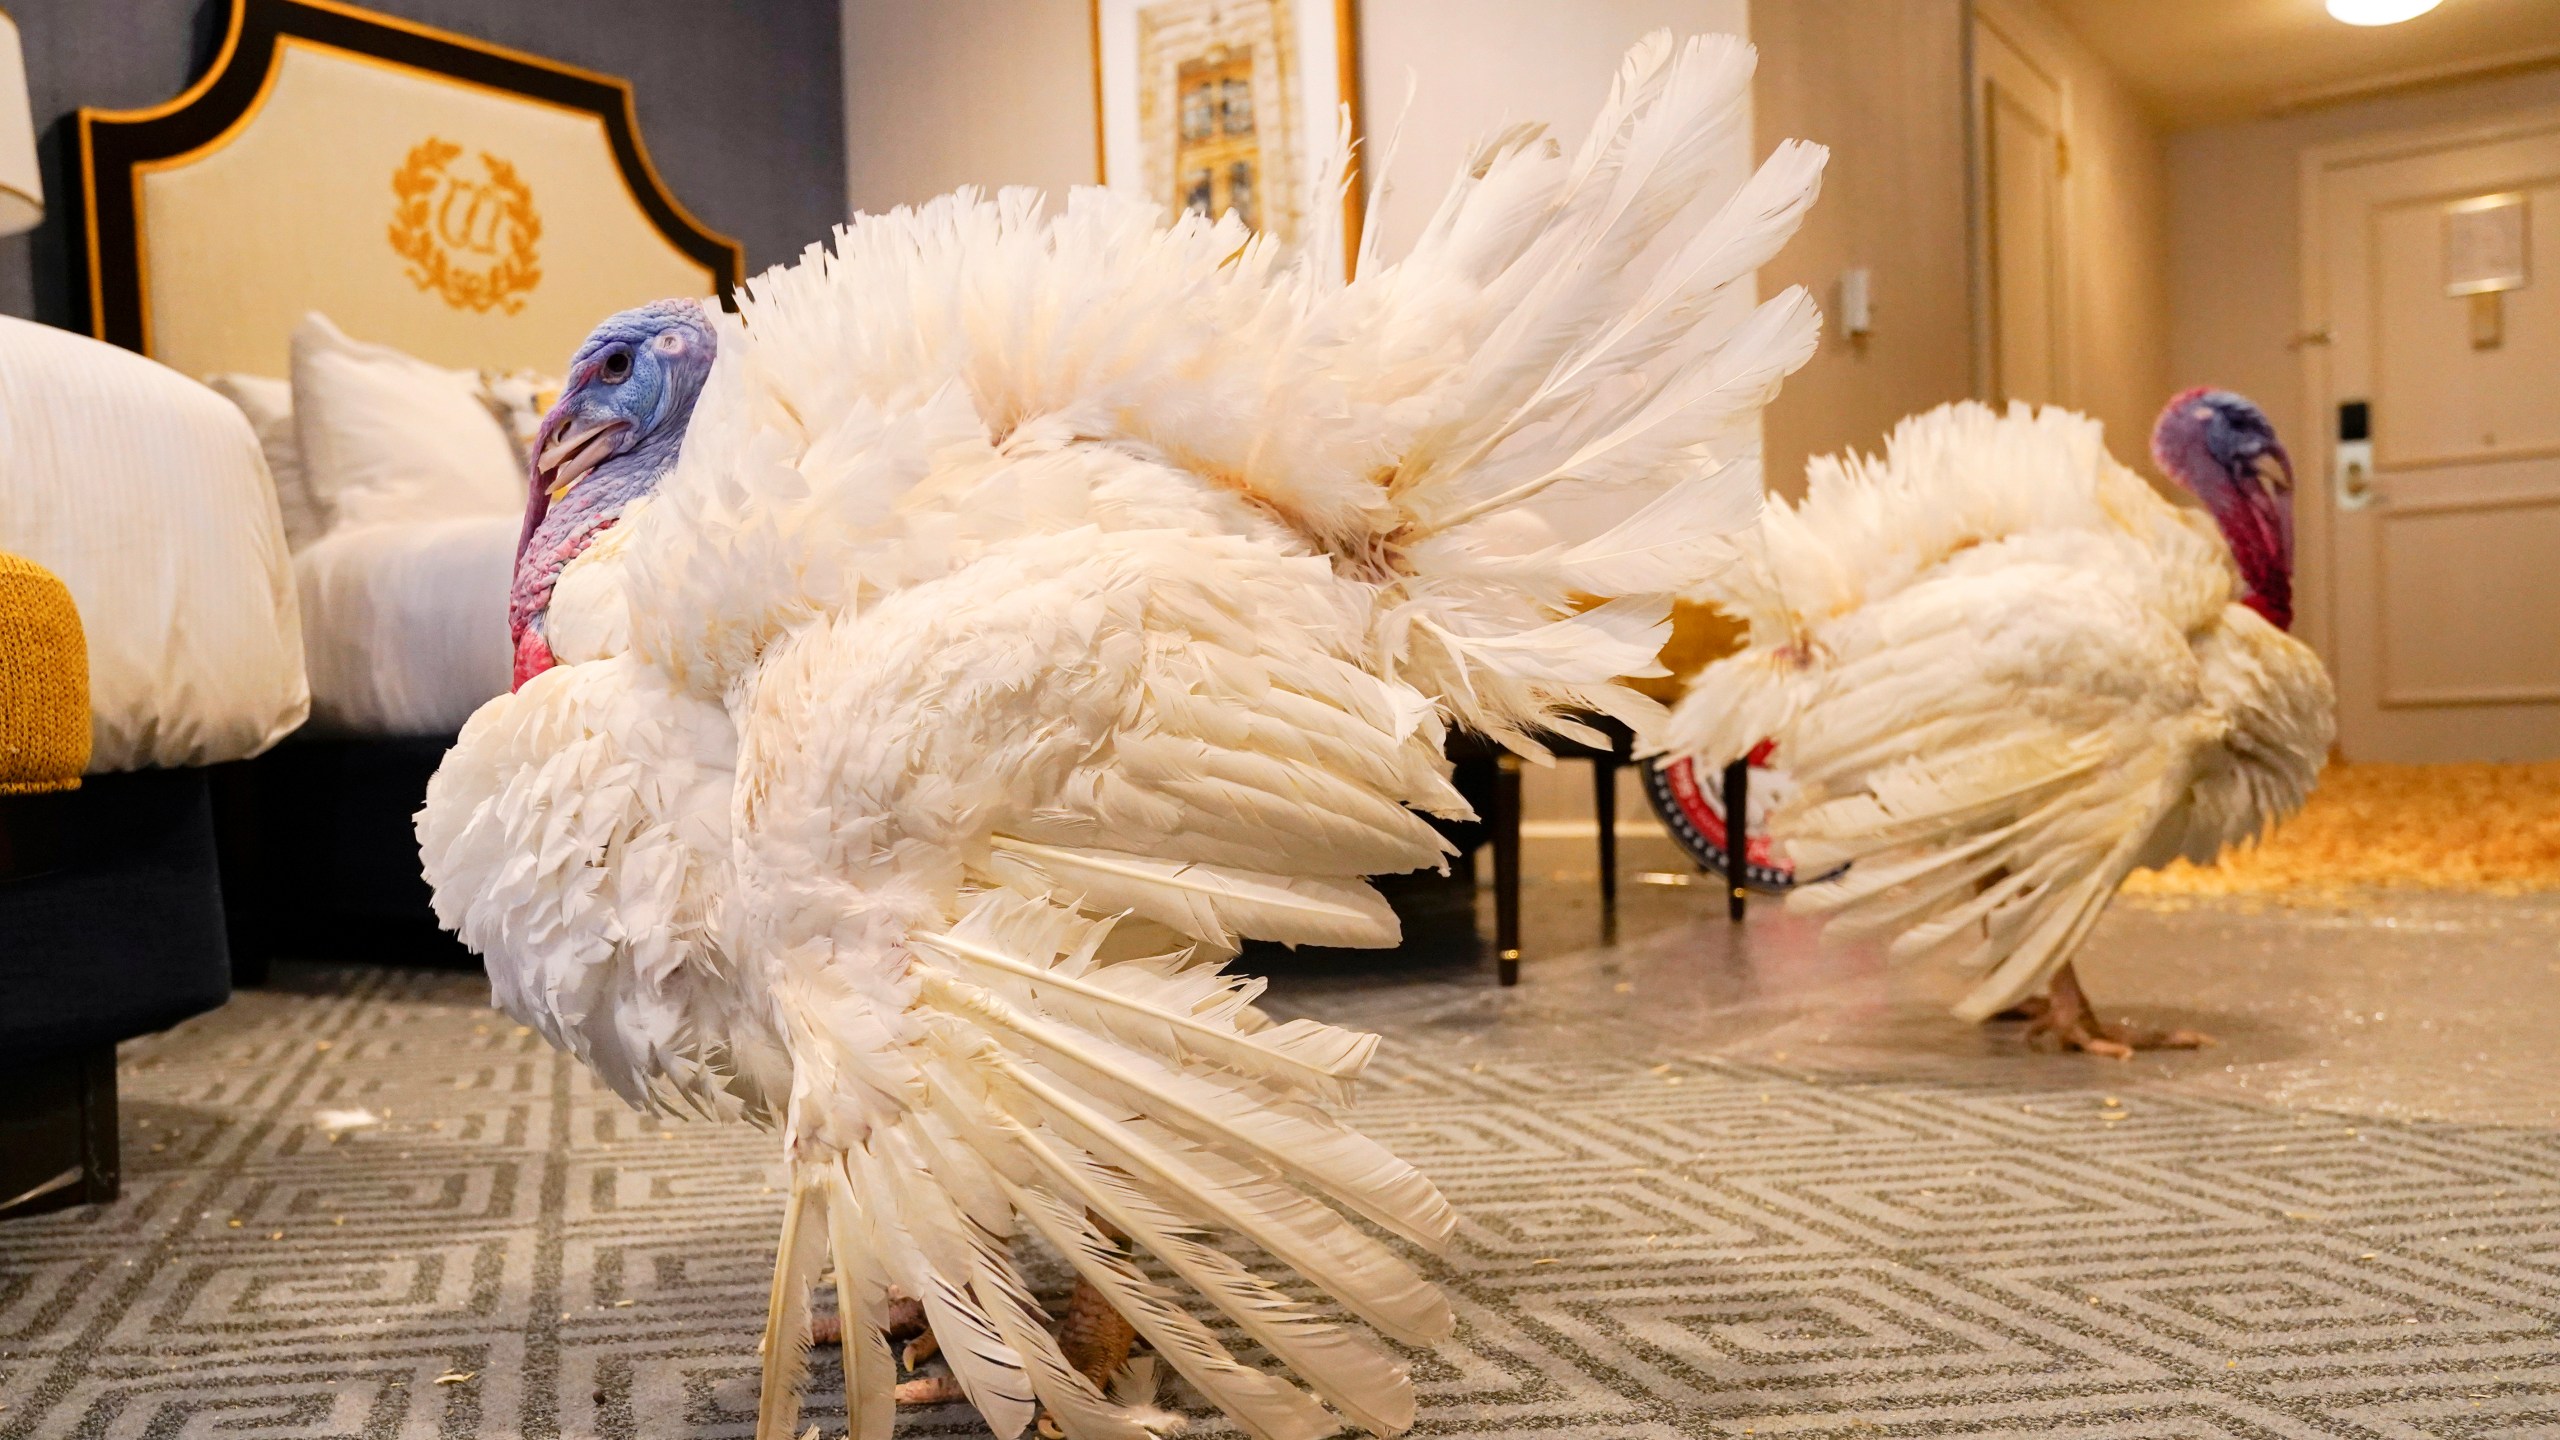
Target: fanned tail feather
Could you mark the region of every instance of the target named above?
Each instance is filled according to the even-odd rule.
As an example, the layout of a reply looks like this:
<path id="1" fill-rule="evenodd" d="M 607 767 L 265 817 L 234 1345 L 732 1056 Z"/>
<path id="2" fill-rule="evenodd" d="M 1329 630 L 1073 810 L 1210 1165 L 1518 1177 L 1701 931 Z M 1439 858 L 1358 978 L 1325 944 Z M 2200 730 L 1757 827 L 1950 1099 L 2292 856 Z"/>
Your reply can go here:
<path id="1" fill-rule="evenodd" d="M 764 1358 L 756 1440 L 795 1440 L 810 1339 L 812 1290 L 824 1268 L 828 1246 L 826 1216 L 828 1193 L 822 1172 L 793 1167 L 769 1299 L 767 1322 L 762 1344 Z"/>
<path id="2" fill-rule="evenodd" d="M 1382 1435 L 1410 1426 L 1414 1401 L 1404 1368 L 1356 1332 L 1320 1320 L 1197 1234 L 1215 1229 L 1251 1243 L 1380 1332 L 1416 1344 L 1445 1338 L 1454 1323 L 1447 1301 L 1405 1259 L 1332 1208 L 1338 1206 L 1428 1247 L 1446 1242 L 1455 1214 L 1419 1172 L 1337 1121 L 1321 1104 L 1346 1098 L 1375 1040 L 1303 1021 L 1272 1024 L 1250 1004 L 1260 988 L 1174 954 L 1107 960 L 1114 923 L 1012 892 L 987 892 L 945 928 L 914 931 L 910 969 L 926 1058 L 917 1073 L 926 1104 L 847 1148 L 816 1193 L 831 1234 L 846 1314 L 850 1413 L 876 1431 L 891 1367 L 876 1337 L 890 1284 L 919 1298 L 958 1382 L 999 1435 L 1014 1435 L 1043 1407 L 1074 1440 L 1143 1440 L 1154 1414 L 1116 1400 L 1066 1363 L 1015 1271 L 1009 1250 L 1018 1223 L 1051 1244 L 1197 1388 L 1257 1437 L 1310 1440 L 1335 1428 L 1320 1405 L 1284 1380 L 1243 1365 L 1104 1237 L 1122 1235 L 1221 1310 L 1344 1416 Z"/>
<path id="3" fill-rule="evenodd" d="M 1824 150 L 1790 141 L 1749 177 L 1717 175 L 1723 147 L 1742 125 L 1754 56 L 1729 36 L 1676 42 L 1658 33 L 1631 50 L 1588 142 L 1568 161 L 1534 131 L 1508 132 L 1478 153 L 1407 260 L 1378 277 L 1383 309 L 1394 315 L 1397 297 L 1433 295 L 1449 276 L 1468 276 L 1479 302 L 1443 421 L 1418 429 L 1397 455 L 1391 479 L 1406 579 L 1387 600 L 1380 638 L 1389 666 L 1440 695 L 1455 718 L 1526 752 L 1560 708 L 1600 708 L 1620 677 L 1646 674 L 1667 635 L 1667 601 L 1733 561 L 1732 537 L 1753 523 L 1761 490 L 1751 423 L 1783 378 L 1812 357 L 1820 317 L 1800 289 L 1728 318 L 1721 302 L 1790 237 L 1818 192 Z M 1643 603 L 1600 636 L 1557 627 L 1591 598 Z"/>
<path id="4" fill-rule="evenodd" d="M 1163 860 L 1116 852 L 1033 844 L 999 837 L 988 864 L 999 879 L 1028 893 L 1050 895 L 1098 912 L 1130 911 L 1229 948 L 1246 934 L 1284 943 L 1358 947 L 1391 947 L 1400 939 L 1400 926 L 1390 906 L 1363 880 L 1258 874 L 1233 867 Z"/>
<path id="5" fill-rule="evenodd" d="M 1064 1142 L 1034 1138 L 1026 1144 L 1056 1186 L 1081 1198 L 1096 1214 L 1152 1254 L 1350 1420 L 1379 1435 L 1396 1435 L 1411 1427 L 1415 1405 L 1406 1368 L 1355 1332 L 1319 1320 L 1223 1252 L 1188 1237 L 1188 1224 L 1131 1180 Z"/>
<path id="6" fill-rule="evenodd" d="M 947 932 L 921 934 L 919 941 L 962 962 L 1001 992 L 1174 1062 L 1196 1058 L 1281 1088 L 1296 1089 L 1336 1104 L 1349 1104 L 1352 1085 L 1376 1049 L 1377 1037 L 1297 1019 L 1247 1036 L 1236 1029 L 1233 1016 L 1251 997 L 1239 986 L 1198 983 L 1202 970 L 1159 974 L 1138 963 L 1117 965 L 1095 974 L 1091 959 L 1111 927 L 1006 891 L 987 894 Z M 1021 956 L 1061 953 L 1058 963 L 1045 965 Z"/>
<path id="7" fill-rule="evenodd" d="M 848 1440 L 892 1440 L 895 1426 L 896 1365 L 884 1332 L 888 1286 L 859 1216 L 859 1204 L 845 1158 L 837 1157 L 827 1166 L 829 1237 L 835 1260 L 848 1418 Z"/>
<path id="8" fill-rule="evenodd" d="M 1275 1377 L 1240 1363 L 1162 1287 L 1147 1279 L 1074 1207 L 1046 1188 L 1008 1185 L 1008 1193 L 1030 1226 L 1129 1321 L 1158 1353 L 1198 1390 L 1250 1433 L 1265 1440 L 1315 1440 L 1335 1432 L 1339 1425 L 1310 1396 Z M 1066 1167 L 1045 1167 L 1053 1177 Z"/>

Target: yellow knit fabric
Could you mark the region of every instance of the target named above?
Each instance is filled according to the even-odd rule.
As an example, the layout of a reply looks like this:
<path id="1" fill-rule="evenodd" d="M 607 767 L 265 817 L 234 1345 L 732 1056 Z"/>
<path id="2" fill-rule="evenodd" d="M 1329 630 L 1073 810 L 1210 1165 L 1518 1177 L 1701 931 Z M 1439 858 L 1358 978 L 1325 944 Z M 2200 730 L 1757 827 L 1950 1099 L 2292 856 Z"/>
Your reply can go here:
<path id="1" fill-rule="evenodd" d="M 88 676 L 85 638 L 73 598 L 61 579 L 34 563 L 0 552 L 0 795 L 77 789 L 91 754 Z"/>

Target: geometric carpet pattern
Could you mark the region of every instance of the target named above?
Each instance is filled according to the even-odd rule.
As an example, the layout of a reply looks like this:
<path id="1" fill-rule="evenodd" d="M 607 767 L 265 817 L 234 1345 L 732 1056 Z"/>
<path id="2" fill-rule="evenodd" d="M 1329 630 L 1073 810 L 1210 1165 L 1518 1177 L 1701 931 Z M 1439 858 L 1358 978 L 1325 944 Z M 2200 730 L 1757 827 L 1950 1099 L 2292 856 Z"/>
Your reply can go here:
<path id="1" fill-rule="evenodd" d="M 2053 1074 L 1848 1080 L 1708 1057 L 1627 1057 L 1600 1043 L 1489 1057 L 1423 1029 L 1389 1037 L 1359 1111 L 1363 1127 L 1432 1174 L 1464 1216 L 1448 1256 L 1427 1263 L 1459 1308 L 1457 1340 L 1411 1357 L 1424 1398 L 1418 1433 L 1475 1437 L 2302 1437 L 2560 1436 L 2560 1136 L 2541 1131 L 2358 1122 L 2159 1091 L 2056 1082 Z M 486 1007 L 483 981 L 460 975 L 309 966 L 124 1056 L 125 1196 L 114 1205 L 0 1224 L 0 1440 L 251 1440 L 255 1437 L 743 1436 L 752 1432 L 757 1343 L 776 1216 L 771 1141 L 752 1131 L 642 1121 L 567 1060 Z M 840 1374 L 824 1355 L 813 1368 L 809 1420 L 841 1435 Z M 984 1434 L 963 1411 L 908 1413 L 901 1434 Z M 379 1121 L 332 1131 L 321 1114 L 353 1110 Z M 1055 1264 L 1032 1269 L 1054 1303 L 1065 1283 Z M 1231 1433 L 1206 1414 L 1194 1434 Z"/>

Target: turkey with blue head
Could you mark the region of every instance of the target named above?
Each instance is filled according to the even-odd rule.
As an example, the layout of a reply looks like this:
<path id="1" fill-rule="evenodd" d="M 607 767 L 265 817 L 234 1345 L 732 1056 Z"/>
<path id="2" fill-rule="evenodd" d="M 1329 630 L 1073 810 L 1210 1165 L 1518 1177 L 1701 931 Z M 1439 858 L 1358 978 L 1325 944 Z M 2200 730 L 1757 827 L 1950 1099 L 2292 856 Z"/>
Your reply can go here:
<path id="1" fill-rule="evenodd" d="M 672 298 L 621 312 L 600 323 L 572 358 L 561 394 L 537 430 L 509 607 L 515 688 L 555 663 L 544 625 L 561 572 L 636 502 L 652 494 L 675 465 L 692 413 L 716 354 L 716 336 L 702 301 Z"/>

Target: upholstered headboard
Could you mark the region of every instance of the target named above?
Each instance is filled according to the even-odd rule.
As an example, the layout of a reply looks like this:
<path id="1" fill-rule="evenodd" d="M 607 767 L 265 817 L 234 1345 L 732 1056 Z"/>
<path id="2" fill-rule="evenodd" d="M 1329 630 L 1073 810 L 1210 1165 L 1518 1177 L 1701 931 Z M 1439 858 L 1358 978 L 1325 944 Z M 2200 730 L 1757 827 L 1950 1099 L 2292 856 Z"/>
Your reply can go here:
<path id="1" fill-rule="evenodd" d="M 618 308 L 676 294 L 725 295 L 740 280 L 741 248 L 688 215 L 648 162 L 625 81 L 326 0 L 234 0 L 228 33 L 210 70 L 178 98 L 142 111 L 81 110 L 77 130 L 87 209 L 87 253 L 93 334 L 190 373 L 286 374 L 288 334 L 304 312 L 322 311 L 350 333 L 451 366 L 556 370 L 597 320 Z"/>

